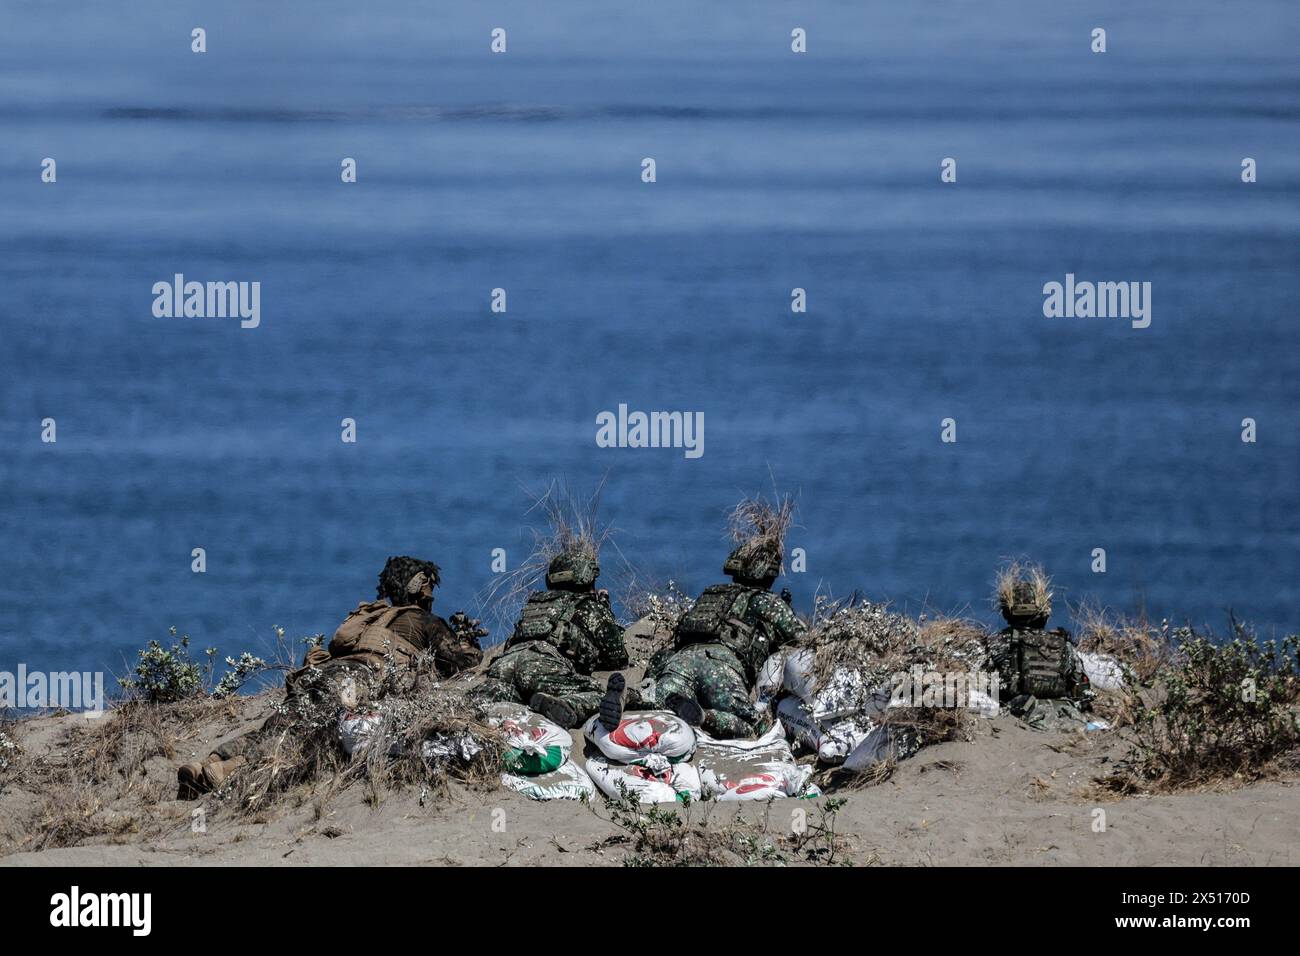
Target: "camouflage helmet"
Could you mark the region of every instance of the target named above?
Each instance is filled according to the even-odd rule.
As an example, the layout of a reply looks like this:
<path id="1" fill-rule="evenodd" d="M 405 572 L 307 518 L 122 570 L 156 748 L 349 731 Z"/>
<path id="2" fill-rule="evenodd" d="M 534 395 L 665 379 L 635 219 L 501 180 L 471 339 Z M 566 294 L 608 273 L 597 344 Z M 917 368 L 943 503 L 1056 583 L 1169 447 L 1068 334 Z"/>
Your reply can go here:
<path id="1" fill-rule="evenodd" d="M 1036 587 L 1031 581 L 1021 580 L 1010 585 L 1009 594 L 1000 599 L 1002 614 L 1009 622 L 1024 621 L 1046 621 L 1051 612 L 1050 594 Z"/>
<path id="2" fill-rule="evenodd" d="M 735 548 L 727 558 L 723 568 L 723 572 L 739 583 L 767 586 L 779 576 L 781 568 L 781 553 L 778 546 L 771 544 L 756 544 L 752 542 L 746 542 Z"/>
<path id="3" fill-rule="evenodd" d="M 582 590 L 593 586 L 600 573 L 599 565 L 594 555 L 581 551 L 565 551 L 555 556 L 550 562 L 546 576 L 547 587 L 551 589 Z"/>

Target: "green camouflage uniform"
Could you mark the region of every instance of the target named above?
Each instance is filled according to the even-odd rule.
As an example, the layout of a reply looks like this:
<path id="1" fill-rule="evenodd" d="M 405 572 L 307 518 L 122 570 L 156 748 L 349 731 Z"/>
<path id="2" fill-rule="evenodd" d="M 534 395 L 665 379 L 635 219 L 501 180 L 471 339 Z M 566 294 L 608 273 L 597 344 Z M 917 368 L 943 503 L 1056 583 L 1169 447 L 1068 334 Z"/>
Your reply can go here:
<path id="1" fill-rule="evenodd" d="M 1066 632 L 1059 629 L 1050 632 L 1044 628 L 1019 623 L 1005 628 L 987 639 L 988 666 L 999 675 L 999 698 L 1007 704 L 1010 712 L 1034 729 L 1054 731 L 1087 724 L 1091 719 L 1086 712 L 1089 708 L 1091 695 L 1086 674 Z M 1038 642 L 1047 637 L 1065 641 L 1065 662 L 1051 657 L 1037 659 L 1030 669 L 1037 672 L 1037 676 L 1023 674 L 1016 653 L 1016 645 Z"/>
<path id="2" fill-rule="evenodd" d="M 1062 698 L 1077 696 L 1077 689 L 1087 683 L 1078 655 L 1073 649 L 1067 632 L 1060 629 L 1049 631 L 1041 627 L 1026 626 L 1022 624 L 1007 627 L 987 638 L 986 647 L 989 667 L 998 673 L 1001 698 L 1006 701 L 1027 692 L 1041 697 Z M 1065 643 L 1065 661 L 1042 659 L 1030 668 L 1036 674 L 1022 675 L 1016 655 L 1016 645 L 1038 642 L 1046 638 Z"/>
<path id="3" fill-rule="evenodd" d="M 769 655 L 797 639 L 805 628 L 787 603 L 767 589 L 732 583 L 708 588 L 696 603 L 698 609 L 707 599 L 722 607 L 738 608 L 742 600 L 746 603 L 738 618 L 709 635 L 689 630 L 690 611 L 683 618 L 670 651 L 655 655 L 647 673 L 654 683 L 650 695 L 634 694 L 633 707 L 663 709 L 670 695 L 678 695 L 695 701 L 704 712 L 702 729 L 717 738 L 744 738 L 754 736 L 762 719 L 752 704 L 750 692 L 758 671 Z"/>
<path id="4" fill-rule="evenodd" d="M 489 666 L 484 682 L 470 693 L 479 702 L 504 701 L 528 704 L 534 694 L 541 693 L 565 699 L 585 716 L 597 711 L 605 688 L 589 675 L 595 670 L 617 669 L 628 664 L 621 626 L 616 621 L 607 599 L 596 591 L 547 590 L 532 593 L 503 653 Z"/>

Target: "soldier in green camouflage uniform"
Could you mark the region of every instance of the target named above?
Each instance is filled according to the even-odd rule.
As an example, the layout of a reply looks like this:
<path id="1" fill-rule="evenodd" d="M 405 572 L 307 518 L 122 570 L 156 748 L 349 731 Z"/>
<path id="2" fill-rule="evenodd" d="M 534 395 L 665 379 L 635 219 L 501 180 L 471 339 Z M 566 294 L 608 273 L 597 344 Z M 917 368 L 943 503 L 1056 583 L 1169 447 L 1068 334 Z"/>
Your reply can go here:
<path id="1" fill-rule="evenodd" d="M 593 554 L 574 550 L 557 555 L 550 563 L 546 578 L 547 590 L 531 593 L 503 653 L 489 667 L 484 682 L 470 693 L 478 702 L 505 701 L 523 703 L 565 728 L 576 727 L 599 708 L 604 689 L 590 675 L 592 671 L 619 668 L 628 664 L 622 628 L 616 621 L 606 593 L 593 588 L 600 569 Z"/>
<path id="2" fill-rule="evenodd" d="M 770 590 L 781 568 L 780 545 L 744 543 L 730 554 L 723 568 L 734 582 L 708 587 L 677 625 L 672 646 L 654 657 L 647 672 L 654 685 L 648 693 L 634 692 L 629 703 L 631 707 L 668 709 L 717 738 L 748 738 L 761 730 L 762 718 L 752 703 L 750 690 L 756 682 L 757 672 L 769 655 L 796 640 L 805 629 L 787 602 Z"/>
<path id="3" fill-rule="evenodd" d="M 1092 697 L 1088 679 L 1068 632 L 1063 629 L 1046 630 L 1051 611 L 1050 595 L 1026 579 L 1012 583 L 1008 595 L 999 597 L 999 607 L 1008 626 L 986 640 L 987 663 L 998 674 L 1000 699 L 1007 703 L 1012 713 L 1036 729 L 1059 729 L 1072 724 L 1087 724 L 1086 710 Z"/>

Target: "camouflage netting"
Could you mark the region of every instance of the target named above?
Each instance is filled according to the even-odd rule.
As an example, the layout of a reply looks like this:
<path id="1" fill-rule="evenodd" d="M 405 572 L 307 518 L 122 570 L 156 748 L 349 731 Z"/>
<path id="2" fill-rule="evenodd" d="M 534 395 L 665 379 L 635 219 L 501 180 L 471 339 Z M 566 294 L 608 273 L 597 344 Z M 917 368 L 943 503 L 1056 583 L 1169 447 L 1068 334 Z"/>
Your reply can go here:
<path id="1" fill-rule="evenodd" d="M 996 608 L 1005 613 L 1012 612 L 1022 617 L 1047 617 L 1051 615 L 1053 593 L 1051 587 L 1051 581 L 1040 565 L 1030 563 L 1012 562 L 1000 570 L 996 579 L 994 601 Z"/>
<path id="2" fill-rule="evenodd" d="M 377 599 L 386 599 L 396 606 L 411 603 L 406 588 L 408 583 L 416 574 L 423 572 L 435 589 L 440 583 L 440 568 L 434 563 L 407 556 L 395 556 L 389 558 L 379 576 L 376 593 Z"/>
<path id="3" fill-rule="evenodd" d="M 893 689 L 899 676 L 919 667 L 928 672 L 967 673 L 986 667 L 986 655 L 982 631 L 975 623 L 948 617 L 916 620 L 890 610 L 887 604 L 867 601 L 829 604 L 819 598 L 815 622 L 799 645 L 811 649 L 813 686 L 819 690 L 827 687 L 854 688 L 864 707 L 881 688 Z M 948 708 L 899 707 L 888 710 L 888 723 L 913 728 L 925 743 L 964 736 L 970 714 L 964 707 Z"/>
<path id="4" fill-rule="evenodd" d="M 728 531 L 733 541 L 738 544 L 770 545 L 783 550 L 785 535 L 792 523 L 794 511 L 794 500 L 788 495 L 781 496 L 771 503 L 760 495 L 743 498 L 729 514 Z"/>

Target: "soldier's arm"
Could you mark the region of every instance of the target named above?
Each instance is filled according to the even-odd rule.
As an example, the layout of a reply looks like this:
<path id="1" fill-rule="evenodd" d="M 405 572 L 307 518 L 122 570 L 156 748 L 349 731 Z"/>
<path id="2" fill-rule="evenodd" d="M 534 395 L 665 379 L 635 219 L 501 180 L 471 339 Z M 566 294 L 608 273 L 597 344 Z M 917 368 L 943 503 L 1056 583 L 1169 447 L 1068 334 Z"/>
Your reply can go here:
<path id="1" fill-rule="evenodd" d="M 763 620 L 768 625 L 771 636 L 769 651 L 774 651 L 797 640 L 805 632 L 805 627 L 789 605 L 772 593 L 764 593 L 758 596 L 755 609 Z"/>
<path id="2" fill-rule="evenodd" d="M 477 666 L 482 660 L 483 652 L 477 638 L 459 633 L 440 617 L 432 614 L 427 624 L 428 646 L 433 653 L 438 670 L 449 675 Z"/>
<path id="3" fill-rule="evenodd" d="M 595 604 L 598 621 L 593 634 L 593 641 L 596 645 L 599 657 L 596 670 L 611 670 L 626 667 L 629 661 L 623 637 L 623 628 L 618 624 L 606 599 L 598 597 Z"/>

